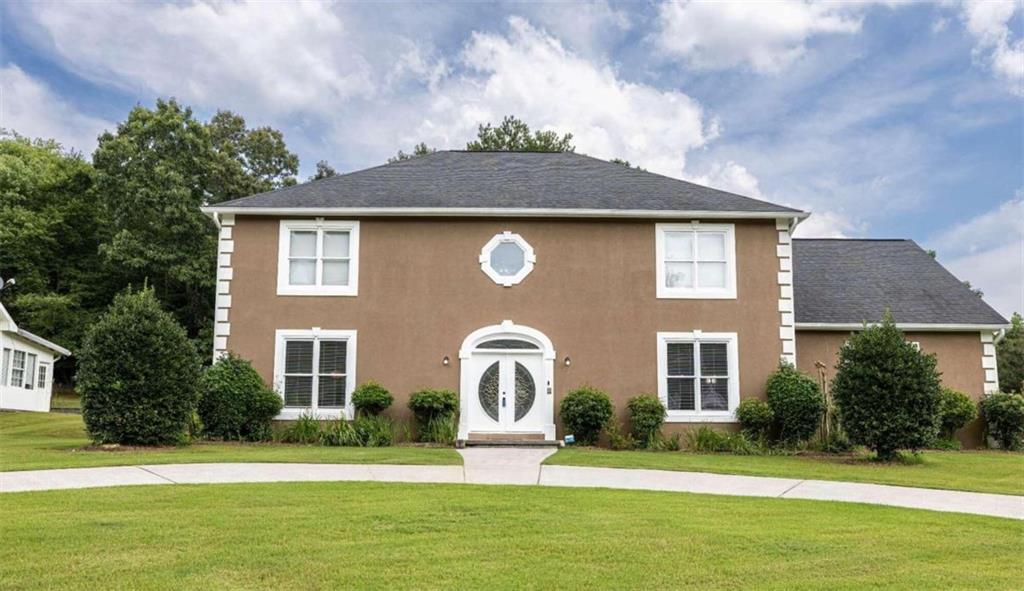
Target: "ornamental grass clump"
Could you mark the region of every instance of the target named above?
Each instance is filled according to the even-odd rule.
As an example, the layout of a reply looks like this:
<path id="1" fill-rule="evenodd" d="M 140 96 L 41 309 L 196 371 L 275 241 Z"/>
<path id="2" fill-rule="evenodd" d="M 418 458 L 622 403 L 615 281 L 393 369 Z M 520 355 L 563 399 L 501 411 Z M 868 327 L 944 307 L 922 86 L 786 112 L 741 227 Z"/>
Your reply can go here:
<path id="1" fill-rule="evenodd" d="M 420 442 L 450 443 L 454 441 L 454 435 L 449 439 L 449 435 L 454 429 L 454 419 L 459 407 L 458 395 L 454 391 L 442 389 L 427 389 L 411 394 L 408 406 L 415 416 Z"/>
<path id="2" fill-rule="evenodd" d="M 868 326 L 852 335 L 840 350 L 836 374 L 832 384 L 832 391 L 842 426 L 854 444 L 863 445 L 874 451 L 880 461 L 894 461 L 898 450 L 919 450 L 931 444 L 938 433 L 940 385 L 939 374 L 936 370 L 936 357 L 916 349 L 896 326 L 888 311 L 880 325 Z"/>
<path id="3" fill-rule="evenodd" d="M 200 362 L 184 330 L 171 315 L 162 309 L 151 287 L 117 295 L 107 312 L 89 329 L 78 355 L 77 390 L 80 394 L 84 423 L 91 439 L 97 443 L 148 445 L 179 444 L 187 441 L 189 428 L 197 406 Z"/>

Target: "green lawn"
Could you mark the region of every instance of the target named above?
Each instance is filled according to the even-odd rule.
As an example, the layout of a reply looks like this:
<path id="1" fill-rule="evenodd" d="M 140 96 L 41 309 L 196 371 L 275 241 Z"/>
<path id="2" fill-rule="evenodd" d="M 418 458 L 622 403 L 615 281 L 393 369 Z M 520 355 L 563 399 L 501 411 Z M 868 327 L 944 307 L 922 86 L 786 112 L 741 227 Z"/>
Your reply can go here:
<path id="1" fill-rule="evenodd" d="M 544 462 L 550 464 L 687 471 L 808 479 L 865 482 L 906 486 L 1024 495 L 1024 454 L 995 451 L 974 451 L 952 452 L 927 451 L 923 455 L 923 463 L 914 465 L 876 463 L 863 456 L 845 456 L 837 457 L 794 455 L 744 456 L 725 454 L 701 454 L 681 452 L 614 451 L 589 448 L 567 448 L 559 451 Z"/>
<path id="2" fill-rule="evenodd" d="M 81 402 L 79 397 L 72 393 L 55 393 L 51 397 L 50 409 L 64 408 L 69 409 L 81 409 Z"/>
<path id="3" fill-rule="evenodd" d="M 1024 523 L 1011 520 L 853 504 L 650 492 L 526 487 L 360 483 L 292 483 L 140 487 L 5 494 L 0 505 L 0 559 L 6 589 L 163 589 L 512 588 L 933 589 L 1019 589 L 1019 559 L 1024 549 Z"/>
<path id="4" fill-rule="evenodd" d="M 397 446 L 386 448 L 330 447 L 274 444 L 199 443 L 188 446 L 110 451 L 81 449 L 89 445 L 80 415 L 45 413 L 5 413 L 0 413 L 0 471 L 143 464 L 214 462 L 290 462 L 335 463 L 424 464 L 462 464 L 461 456 L 453 449 Z"/>

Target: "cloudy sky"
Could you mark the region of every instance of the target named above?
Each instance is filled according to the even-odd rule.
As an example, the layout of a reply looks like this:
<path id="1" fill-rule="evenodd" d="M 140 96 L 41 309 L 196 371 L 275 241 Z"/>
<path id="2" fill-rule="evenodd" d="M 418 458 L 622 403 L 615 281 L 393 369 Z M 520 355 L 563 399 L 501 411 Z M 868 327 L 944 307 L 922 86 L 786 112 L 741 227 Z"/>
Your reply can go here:
<path id="1" fill-rule="evenodd" d="M 101 130 L 113 128 L 134 104 L 152 105 L 157 97 L 177 97 L 205 117 L 220 108 L 242 113 L 251 124 L 276 126 L 301 158 L 303 178 L 324 158 L 342 172 L 374 165 L 422 140 L 437 148 L 462 148 L 479 124 L 513 113 L 536 127 L 574 133 L 577 150 L 601 158 L 622 157 L 649 170 L 814 211 L 798 231 L 805 236 L 908 237 L 933 250 L 952 272 L 984 290 L 988 301 L 1006 315 L 1024 308 L 1024 16 L 1019 1 L 805 3 L 794 0 L 742 5 L 724 2 L 424 4 L 191 2 L 162 4 L 12 2 L 0 5 L 0 125 L 30 136 L 52 137 L 89 155 Z"/>

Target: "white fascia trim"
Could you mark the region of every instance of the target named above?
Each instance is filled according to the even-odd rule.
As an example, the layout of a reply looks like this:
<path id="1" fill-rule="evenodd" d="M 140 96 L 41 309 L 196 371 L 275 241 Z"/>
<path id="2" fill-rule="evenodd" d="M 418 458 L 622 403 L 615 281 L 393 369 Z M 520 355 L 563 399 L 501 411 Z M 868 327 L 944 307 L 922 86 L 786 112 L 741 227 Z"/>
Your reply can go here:
<path id="1" fill-rule="evenodd" d="M 967 324 L 931 324 L 909 323 L 895 323 L 898 329 L 906 331 L 929 332 L 943 332 L 962 331 L 966 332 L 989 331 L 994 333 L 1009 327 L 1011 325 Z M 864 328 L 864 323 L 803 323 L 797 322 L 794 327 L 798 330 L 818 331 L 859 330 Z M 875 326 L 881 323 L 867 323 L 868 326 Z"/>
<path id="2" fill-rule="evenodd" d="M 346 296 L 353 297 L 358 295 L 360 222 L 352 220 L 325 220 L 318 218 L 314 219 L 289 219 L 280 221 L 277 284 L 277 296 Z M 344 286 L 314 285 L 290 285 L 289 280 L 289 262 L 290 234 L 291 230 L 314 230 L 318 232 L 336 230 L 349 231 L 349 284 Z M 318 248 L 315 276 L 315 280 L 320 281 L 322 260 Z M 319 237 L 316 244 L 323 244 Z"/>
<path id="3" fill-rule="evenodd" d="M 738 333 L 717 333 L 694 331 L 692 332 L 657 332 L 657 358 L 658 398 L 667 407 L 667 343 L 672 342 L 725 342 L 728 348 L 729 362 L 729 390 L 728 395 L 729 411 L 666 411 L 666 423 L 731 423 L 738 422 L 735 413 L 740 401 L 740 367 L 738 355 Z"/>
<path id="4" fill-rule="evenodd" d="M 492 217 L 500 216 L 515 217 L 618 218 L 674 219 L 685 218 L 717 219 L 788 219 L 801 220 L 809 216 L 809 212 L 756 212 L 734 211 L 672 210 L 588 209 L 542 208 L 433 208 L 411 207 L 378 208 L 228 207 L 208 206 L 199 209 L 210 216 L 221 214 L 288 216 L 361 216 L 384 217 Z"/>
<path id="5" fill-rule="evenodd" d="M 737 266 L 735 248 L 735 226 L 731 224 L 703 224 L 696 220 L 686 223 L 655 223 L 656 279 L 656 299 L 737 299 Z M 670 288 L 665 285 L 665 233 L 669 231 L 690 231 L 723 232 L 725 236 L 726 276 L 726 286 L 722 288 Z"/>
<path id="6" fill-rule="evenodd" d="M 289 407 L 283 407 L 276 420 L 293 420 L 304 414 L 313 414 L 316 419 L 335 419 L 342 418 L 350 420 L 355 417 L 351 397 L 356 384 L 357 344 L 357 330 L 327 330 L 315 327 L 311 329 L 279 329 L 275 331 L 273 388 L 284 400 L 285 339 L 343 339 L 347 341 L 346 352 L 346 406 L 342 408 L 320 409 Z M 315 386 L 318 380 L 314 379 L 314 400 L 317 395 Z M 317 349 L 315 344 L 314 353 L 314 361 L 318 361 L 315 354 Z"/>

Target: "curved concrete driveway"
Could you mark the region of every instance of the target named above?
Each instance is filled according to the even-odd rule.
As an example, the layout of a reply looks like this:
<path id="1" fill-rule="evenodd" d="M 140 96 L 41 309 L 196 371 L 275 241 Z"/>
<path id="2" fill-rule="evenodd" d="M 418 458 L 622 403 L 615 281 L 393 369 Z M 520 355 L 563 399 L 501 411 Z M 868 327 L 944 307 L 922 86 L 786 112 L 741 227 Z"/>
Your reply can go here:
<path id="1" fill-rule="evenodd" d="M 743 476 L 691 472 L 540 465 L 554 450 L 536 449 L 472 448 L 460 451 L 464 460 L 464 466 L 365 465 L 255 463 L 177 464 L 6 472 L 0 473 L 0 492 L 14 492 L 116 486 L 215 483 L 320 481 L 362 481 L 531 485 L 646 490 L 853 502 L 1001 517 L 1024 520 L 1024 497 L 1017 496 L 842 482 Z"/>

